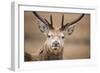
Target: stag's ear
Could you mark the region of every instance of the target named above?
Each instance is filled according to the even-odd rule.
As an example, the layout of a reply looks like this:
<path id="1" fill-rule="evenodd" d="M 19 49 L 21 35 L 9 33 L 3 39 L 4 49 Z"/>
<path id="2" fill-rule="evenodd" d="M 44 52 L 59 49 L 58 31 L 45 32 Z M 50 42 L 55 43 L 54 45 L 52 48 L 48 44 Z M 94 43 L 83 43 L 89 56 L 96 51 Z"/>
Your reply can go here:
<path id="1" fill-rule="evenodd" d="M 66 27 L 64 30 L 64 33 L 68 35 L 71 35 L 73 32 L 75 28 L 75 25 L 71 25 L 73 26 Z"/>
<path id="2" fill-rule="evenodd" d="M 38 26 L 41 32 L 43 33 L 47 33 L 49 31 L 49 27 L 45 24 L 39 20 L 37 20 L 38 22 Z"/>

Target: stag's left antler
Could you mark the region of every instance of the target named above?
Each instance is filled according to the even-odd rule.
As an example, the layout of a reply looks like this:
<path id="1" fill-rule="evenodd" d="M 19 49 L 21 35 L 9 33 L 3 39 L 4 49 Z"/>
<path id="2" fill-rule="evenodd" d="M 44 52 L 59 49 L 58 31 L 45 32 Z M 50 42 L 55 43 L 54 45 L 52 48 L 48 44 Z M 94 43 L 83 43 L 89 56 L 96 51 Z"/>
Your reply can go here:
<path id="1" fill-rule="evenodd" d="M 66 23 L 64 26 L 64 15 L 63 13 L 62 19 L 61 26 L 60 30 L 64 30 L 65 28 L 70 26 L 76 23 L 81 20 L 84 16 L 86 14 L 83 14 L 75 20 L 69 23 Z"/>

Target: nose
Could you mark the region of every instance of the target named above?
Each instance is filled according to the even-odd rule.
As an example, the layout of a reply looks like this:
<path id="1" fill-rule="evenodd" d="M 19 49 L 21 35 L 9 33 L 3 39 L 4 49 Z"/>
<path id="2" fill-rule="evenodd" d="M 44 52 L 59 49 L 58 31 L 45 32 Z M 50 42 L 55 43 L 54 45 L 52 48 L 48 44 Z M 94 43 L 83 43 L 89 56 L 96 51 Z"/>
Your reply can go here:
<path id="1" fill-rule="evenodd" d="M 57 41 L 56 40 L 53 44 L 54 47 L 59 47 L 59 42 Z"/>

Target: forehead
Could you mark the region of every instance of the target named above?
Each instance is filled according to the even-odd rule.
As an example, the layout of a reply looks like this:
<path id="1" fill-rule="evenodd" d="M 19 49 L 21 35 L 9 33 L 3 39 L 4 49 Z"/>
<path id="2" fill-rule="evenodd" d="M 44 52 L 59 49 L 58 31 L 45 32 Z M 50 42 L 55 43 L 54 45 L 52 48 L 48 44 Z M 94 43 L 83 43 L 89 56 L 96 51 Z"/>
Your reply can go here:
<path id="1" fill-rule="evenodd" d="M 48 34 L 51 35 L 62 35 L 63 36 L 64 35 L 63 32 L 62 32 L 59 30 L 50 30 Z"/>

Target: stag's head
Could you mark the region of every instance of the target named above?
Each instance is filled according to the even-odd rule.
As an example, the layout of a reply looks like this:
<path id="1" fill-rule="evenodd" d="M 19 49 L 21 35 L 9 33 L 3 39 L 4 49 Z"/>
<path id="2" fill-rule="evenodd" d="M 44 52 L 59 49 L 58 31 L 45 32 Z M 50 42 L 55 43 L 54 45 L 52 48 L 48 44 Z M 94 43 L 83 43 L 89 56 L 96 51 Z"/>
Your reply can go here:
<path id="1" fill-rule="evenodd" d="M 69 23 L 64 24 L 64 14 L 62 15 L 61 26 L 60 28 L 56 29 L 53 27 L 53 24 L 52 15 L 50 15 L 50 22 L 49 22 L 44 18 L 40 17 L 40 15 L 38 13 L 34 12 L 33 13 L 37 18 L 39 23 L 39 27 L 40 31 L 44 33 L 47 37 L 47 42 L 46 40 L 48 47 L 49 47 L 54 50 L 56 50 L 60 48 L 63 48 L 64 46 L 64 44 L 65 34 L 70 35 L 71 35 L 74 30 L 75 26 L 74 24 L 81 20 L 83 18 L 84 14 L 80 15 L 81 16 Z"/>

